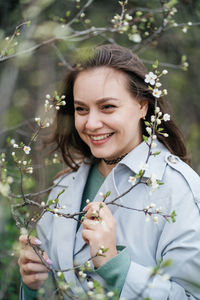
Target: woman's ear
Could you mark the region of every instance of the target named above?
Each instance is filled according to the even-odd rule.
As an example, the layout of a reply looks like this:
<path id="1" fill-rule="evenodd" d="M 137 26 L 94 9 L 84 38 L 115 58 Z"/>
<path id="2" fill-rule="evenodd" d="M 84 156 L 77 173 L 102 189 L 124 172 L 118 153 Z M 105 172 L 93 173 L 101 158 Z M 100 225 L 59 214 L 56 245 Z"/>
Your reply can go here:
<path id="1" fill-rule="evenodd" d="M 144 118 L 146 116 L 148 109 L 148 101 L 146 100 L 142 100 L 141 99 L 140 104 L 141 118 Z"/>

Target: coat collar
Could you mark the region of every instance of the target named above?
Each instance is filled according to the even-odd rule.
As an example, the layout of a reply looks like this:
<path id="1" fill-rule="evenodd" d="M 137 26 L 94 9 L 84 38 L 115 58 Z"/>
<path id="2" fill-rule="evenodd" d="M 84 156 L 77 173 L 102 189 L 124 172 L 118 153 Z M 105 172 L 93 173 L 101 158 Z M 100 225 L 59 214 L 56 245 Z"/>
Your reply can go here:
<path id="1" fill-rule="evenodd" d="M 144 174 L 144 177 L 148 178 L 149 177 L 153 174 L 155 175 L 156 179 L 161 180 L 163 176 L 165 169 L 166 165 L 165 156 L 170 153 L 166 147 L 160 142 L 158 140 L 156 141 L 157 147 L 153 149 L 152 150 L 153 153 L 158 152 L 160 152 L 160 154 L 155 156 L 151 155 L 148 160 L 147 169 Z M 141 165 L 144 164 L 148 155 L 149 148 L 146 142 L 142 142 L 123 158 L 116 167 L 116 170 L 122 166 L 123 165 L 127 166 L 130 169 L 136 174 L 141 170 Z"/>

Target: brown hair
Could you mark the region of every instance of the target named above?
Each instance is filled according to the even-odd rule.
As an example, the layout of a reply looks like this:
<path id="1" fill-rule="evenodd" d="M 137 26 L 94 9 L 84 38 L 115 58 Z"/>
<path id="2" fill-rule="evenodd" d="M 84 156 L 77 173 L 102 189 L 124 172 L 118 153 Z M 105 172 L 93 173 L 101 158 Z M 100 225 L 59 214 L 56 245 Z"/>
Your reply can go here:
<path id="1" fill-rule="evenodd" d="M 82 140 L 75 129 L 73 95 L 73 88 L 76 77 L 81 71 L 99 67 L 106 66 L 124 72 L 128 79 L 128 89 L 134 96 L 139 101 L 144 99 L 148 101 L 148 111 L 146 117 L 146 121 L 150 121 L 151 116 L 154 115 L 155 105 L 155 99 L 152 94 L 147 85 L 144 81 L 147 71 L 139 58 L 128 49 L 117 45 L 108 44 L 99 46 L 96 48 L 91 50 L 91 55 L 79 64 L 67 73 L 64 83 L 62 94 L 66 96 L 66 105 L 61 107 L 57 113 L 56 122 L 56 126 L 52 141 L 57 142 L 57 149 L 60 149 L 64 160 L 68 166 L 75 170 L 79 167 L 77 163 L 77 159 L 86 157 L 91 158 L 92 156 L 90 149 Z M 158 135 L 158 139 L 168 148 L 170 152 L 178 156 L 187 163 L 189 163 L 189 161 L 183 136 L 173 119 L 162 123 L 165 132 L 169 134 L 169 137 L 163 137 L 162 135 Z M 159 98 L 158 105 L 162 113 L 170 113 L 169 106 L 164 98 Z M 142 122 L 142 134 L 147 135 L 144 122 Z"/>

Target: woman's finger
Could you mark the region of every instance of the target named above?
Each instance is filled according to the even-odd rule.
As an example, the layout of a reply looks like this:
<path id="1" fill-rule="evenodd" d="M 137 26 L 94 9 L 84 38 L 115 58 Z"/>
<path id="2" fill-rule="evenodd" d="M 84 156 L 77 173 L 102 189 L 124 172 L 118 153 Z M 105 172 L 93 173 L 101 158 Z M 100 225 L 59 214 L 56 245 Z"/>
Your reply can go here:
<path id="1" fill-rule="evenodd" d="M 82 224 L 83 224 L 83 227 L 84 229 L 95 230 L 97 229 L 97 231 L 101 222 L 101 220 L 95 220 L 89 219 L 85 219 Z"/>
<path id="2" fill-rule="evenodd" d="M 91 230 L 85 229 L 82 231 L 82 237 L 85 242 L 91 246 L 92 236 L 93 238 L 93 232 Z"/>
<path id="3" fill-rule="evenodd" d="M 33 273 L 48 273 L 48 270 L 43 264 L 39 263 L 41 264 L 36 263 L 28 262 L 30 263 L 23 264 L 21 268 L 23 274 L 25 275 L 29 275 Z"/>
<path id="4" fill-rule="evenodd" d="M 22 249 L 27 245 L 28 245 L 28 240 L 29 240 L 31 244 L 36 245 L 41 245 L 42 243 L 38 238 L 34 237 L 29 237 L 28 239 L 28 235 L 21 235 L 19 238 L 20 245 Z"/>
<path id="5" fill-rule="evenodd" d="M 45 281 L 48 277 L 48 273 L 35 273 L 33 274 L 24 276 L 23 279 L 23 283 L 24 281 L 25 285 L 29 286 L 33 289 L 34 289 L 34 285 L 37 290 L 39 284 L 40 286 L 41 284 L 41 282 Z"/>

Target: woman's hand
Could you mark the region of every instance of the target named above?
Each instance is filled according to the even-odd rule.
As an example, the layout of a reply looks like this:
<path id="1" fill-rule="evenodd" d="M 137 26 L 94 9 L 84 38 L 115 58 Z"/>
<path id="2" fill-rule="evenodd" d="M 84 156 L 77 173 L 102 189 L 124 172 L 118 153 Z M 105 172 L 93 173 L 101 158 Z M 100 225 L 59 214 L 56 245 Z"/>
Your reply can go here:
<path id="1" fill-rule="evenodd" d="M 104 253 L 105 257 L 100 255 L 96 257 L 92 260 L 95 267 L 98 268 L 109 260 L 113 257 L 117 255 L 116 242 L 116 222 L 111 212 L 104 202 L 94 202 L 87 205 L 84 210 L 86 211 L 85 219 L 83 222 L 83 229 L 82 236 L 86 243 L 88 243 L 90 247 L 90 253 L 91 257 L 96 255 L 102 246 L 109 249 Z"/>
<path id="2" fill-rule="evenodd" d="M 28 243 L 27 236 L 22 234 L 19 238 L 21 251 L 20 256 L 18 262 L 20 269 L 21 276 L 24 283 L 26 285 L 31 289 L 36 290 L 40 288 L 44 282 L 48 277 L 48 270 L 46 266 L 41 262 L 41 260 L 34 250 Z M 40 245 L 41 243 L 37 238 L 33 237 L 29 238 L 32 244 L 36 245 Z M 44 251 L 43 257 L 47 264 L 52 264 L 52 262 L 48 257 L 48 256 Z"/>

